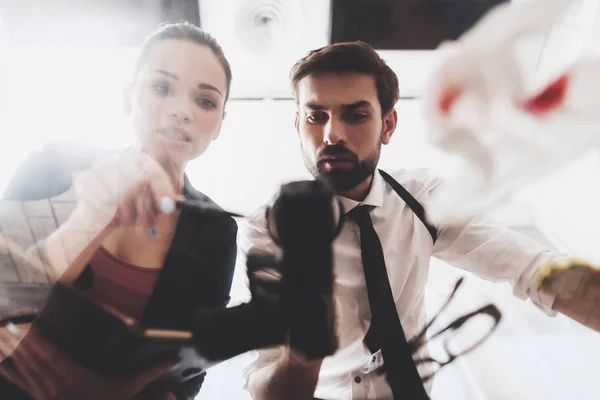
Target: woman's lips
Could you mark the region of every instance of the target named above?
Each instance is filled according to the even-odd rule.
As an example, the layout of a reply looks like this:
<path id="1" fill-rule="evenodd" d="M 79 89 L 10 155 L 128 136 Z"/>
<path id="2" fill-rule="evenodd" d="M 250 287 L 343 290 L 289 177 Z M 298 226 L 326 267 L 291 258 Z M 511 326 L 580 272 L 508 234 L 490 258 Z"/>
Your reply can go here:
<path id="1" fill-rule="evenodd" d="M 165 138 L 171 141 L 186 143 L 193 141 L 191 135 L 184 129 L 176 127 L 166 127 L 158 130 L 159 133 Z"/>

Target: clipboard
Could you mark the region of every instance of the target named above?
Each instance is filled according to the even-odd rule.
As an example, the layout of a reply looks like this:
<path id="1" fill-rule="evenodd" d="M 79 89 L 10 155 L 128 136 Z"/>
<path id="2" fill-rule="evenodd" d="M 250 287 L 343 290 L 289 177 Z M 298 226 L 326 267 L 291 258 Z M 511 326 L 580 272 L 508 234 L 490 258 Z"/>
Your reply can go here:
<path id="1" fill-rule="evenodd" d="M 143 326 L 140 322 L 114 308 L 94 300 L 86 294 L 72 287 L 57 282 L 52 287 L 43 306 L 36 315 L 32 325 L 44 336 L 78 363 L 106 377 L 124 377 L 131 376 L 161 361 L 174 357 L 180 360 L 151 386 L 167 390 L 201 374 L 216 363 L 201 356 L 196 350 L 193 343 L 193 335 L 191 331 L 161 329 Z M 16 322 L 29 316 L 23 315 L 4 320 Z"/>

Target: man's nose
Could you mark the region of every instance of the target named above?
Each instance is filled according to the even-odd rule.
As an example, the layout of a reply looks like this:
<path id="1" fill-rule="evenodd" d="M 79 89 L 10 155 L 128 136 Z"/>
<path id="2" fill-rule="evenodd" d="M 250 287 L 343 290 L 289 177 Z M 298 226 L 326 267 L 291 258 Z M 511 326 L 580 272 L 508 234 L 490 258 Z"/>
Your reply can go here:
<path id="1" fill-rule="evenodd" d="M 323 140 L 325 144 L 331 145 L 336 144 L 344 144 L 346 141 L 346 133 L 344 124 L 336 118 L 331 117 L 325 125 L 325 129 L 324 136 Z"/>

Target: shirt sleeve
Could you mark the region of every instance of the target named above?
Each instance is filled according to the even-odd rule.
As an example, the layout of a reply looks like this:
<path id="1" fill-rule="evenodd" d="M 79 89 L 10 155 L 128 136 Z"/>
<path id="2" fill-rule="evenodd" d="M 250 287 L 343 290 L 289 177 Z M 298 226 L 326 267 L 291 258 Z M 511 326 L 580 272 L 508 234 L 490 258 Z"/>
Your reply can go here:
<path id="1" fill-rule="evenodd" d="M 278 246 L 272 240 L 269 235 L 266 225 L 266 206 L 262 206 L 249 216 L 240 226 L 240 233 L 238 239 L 239 246 L 244 264 L 247 257 L 248 252 L 252 250 L 259 250 L 268 252 L 272 254 L 276 254 L 280 251 Z M 274 346 L 274 347 L 250 351 L 250 360 L 247 365 L 243 368 L 244 388 L 248 389 L 248 383 L 251 375 L 258 370 L 267 365 L 278 360 L 282 353 L 281 346 Z M 247 274 L 244 274 L 244 284 L 246 287 L 246 293 L 249 293 Z"/>
<path id="2" fill-rule="evenodd" d="M 438 227 L 438 239 L 433 249 L 433 256 L 454 266 L 472 273 L 486 280 L 500 282 L 508 282 L 512 287 L 514 295 L 521 299 L 529 298 L 548 315 L 553 316 L 557 314 L 552 308 L 556 296 L 537 289 L 532 285 L 534 277 L 538 269 L 547 262 L 566 257 L 566 255 L 550 249 L 521 233 L 511 230 L 488 216 L 478 215 L 459 224 L 446 226 Z"/>

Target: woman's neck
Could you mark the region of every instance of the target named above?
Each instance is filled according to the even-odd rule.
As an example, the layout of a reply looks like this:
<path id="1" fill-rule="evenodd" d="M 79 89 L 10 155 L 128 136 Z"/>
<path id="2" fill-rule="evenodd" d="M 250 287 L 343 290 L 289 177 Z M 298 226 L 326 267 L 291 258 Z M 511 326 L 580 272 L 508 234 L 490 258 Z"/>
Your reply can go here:
<path id="1" fill-rule="evenodd" d="M 177 193 L 183 193 L 185 164 L 181 165 L 176 165 L 171 162 L 161 162 L 159 161 L 161 165 L 164 169 L 170 178 L 174 188 Z"/>
<path id="2" fill-rule="evenodd" d="M 177 193 L 183 193 L 184 181 L 184 175 L 186 164 L 185 162 L 178 163 L 174 161 L 167 156 L 163 157 L 157 157 L 150 152 L 147 154 L 151 154 L 162 167 L 165 171 L 169 177 Z M 146 151 L 139 145 L 134 148 L 138 151 Z"/>

